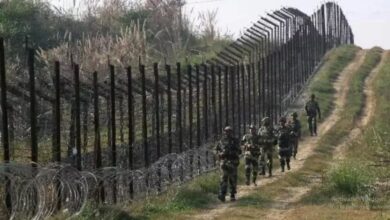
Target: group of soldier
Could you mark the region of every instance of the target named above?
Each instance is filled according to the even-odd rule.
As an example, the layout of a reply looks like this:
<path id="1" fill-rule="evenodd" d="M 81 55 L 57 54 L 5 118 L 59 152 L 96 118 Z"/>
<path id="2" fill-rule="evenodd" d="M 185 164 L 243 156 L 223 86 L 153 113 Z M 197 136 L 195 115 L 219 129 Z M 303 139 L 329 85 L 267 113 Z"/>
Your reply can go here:
<path id="1" fill-rule="evenodd" d="M 216 147 L 216 152 L 222 173 L 221 177 L 220 188 L 218 199 L 224 202 L 228 188 L 230 184 L 230 200 L 235 202 L 237 190 L 237 172 L 240 161 L 240 155 L 244 154 L 245 166 L 246 185 L 252 184 L 256 186 L 256 180 L 258 175 L 266 175 L 266 170 L 268 167 L 268 176 L 272 177 L 274 148 L 278 145 L 278 150 L 281 172 L 285 172 L 285 168 L 291 170 L 290 157 L 296 158 L 298 151 L 298 144 L 301 134 L 301 124 L 298 118 L 298 114 L 295 112 L 291 114 L 291 119 L 287 121 L 287 117 L 281 117 L 277 128 L 274 127 L 270 118 L 266 117 L 261 120 L 261 126 L 258 131 L 254 125 L 249 125 L 249 133 L 244 135 L 241 141 L 234 136 L 232 127 L 228 126 L 224 128 L 223 135 Z M 321 114 L 319 106 L 313 94 L 310 99 L 306 104 L 305 108 L 308 119 L 309 127 L 311 136 L 317 135 L 317 114 L 321 119 Z"/>

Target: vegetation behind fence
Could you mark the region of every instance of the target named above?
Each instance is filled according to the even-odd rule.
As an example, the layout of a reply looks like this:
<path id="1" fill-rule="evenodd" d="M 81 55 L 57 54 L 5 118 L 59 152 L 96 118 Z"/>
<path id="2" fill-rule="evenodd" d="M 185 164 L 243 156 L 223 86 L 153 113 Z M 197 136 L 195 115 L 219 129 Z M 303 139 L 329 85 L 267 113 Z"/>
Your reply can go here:
<path id="1" fill-rule="evenodd" d="M 210 144 L 217 140 L 224 126 L 231 125 L 237 135 L 242 135 L 249 124 L 260 125 L 261 117 L 268 116 L 275 122 L 286 110 L 318 66 L 322 58 L 328 50 L 342 44 L 353 44 L 354 38 L 348 22 L 339 6 L 334 3 L 326 3 L 310 17 L 295 8 L 284 8 L 261 18 L 237 40 L 217 54 L 214 58 L 200 64 L 180 63 L 172 64 L 160 63 L 144 64 L 140 54 L 139 66 L 117 66 L 107 56 L 107 64 L 99 67 L 92 72 L 69 53 L 66 60 L 43 61 L 33 48 L 26 48 L 26 64 L 18 67 L 21 75 L 16 77 L 7 73 L 6 53 L 3 38 L 0 39 L 0 67 L 1 91 L 3 164 L 0 176 L 4 180 L 4 200 L 9 213 L 14 216 L 48 216 L 60 207 L 76 212 L 80 210 L 88 198 L 94 198 L 99 202 L 116 203 L 163 191 L 170 185 L 180 183 L 216 167 Z"/>

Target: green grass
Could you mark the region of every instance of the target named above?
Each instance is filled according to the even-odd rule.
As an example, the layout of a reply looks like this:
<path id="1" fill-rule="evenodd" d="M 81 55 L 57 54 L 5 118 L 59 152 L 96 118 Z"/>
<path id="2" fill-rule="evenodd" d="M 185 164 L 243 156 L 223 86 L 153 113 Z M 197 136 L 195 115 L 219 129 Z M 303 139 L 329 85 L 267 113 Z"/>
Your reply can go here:
<path id="1" fill-rule="evenodd" d="M 346 108 L 341 114 L 340 120 L 336 124 L 320 141 L 321 154 L 314 157 L 318 157 L 315 166 L 311 161 L 307 162 L 316 168 L 311 171 L 326 173 L 324 183 L 319 187 L 315 187 L 302 201 L 307 204 L 330 204 L 340 200 L 343 204 L 347 201 L 352 201 L 349 197 L 364 196 L 371 196 L 370 186 L 374 181 L 376 177 L 364 161 L 360 161 L 358 158 L 348 157 L 347 161 L 336 165 L 329 173 L 324 171 L 330 167 L 326 161 L 332 160 L 332 152 L 335 146 L 343 140 L 354 126 L 355 120 L 359 117 L 364 106 L 364 82 L 367 76 L 380 61 L 382 49 L 378 48 L 373 48 L 368 52 L 362 65 L 351 80 L 350 87 L 347 96 Z M 356 146 L 357 142 L 355 141 L 352 146 Z M 361 157 L 367 156 L 362 153 Z"/>
<path id="2" fill-rule="evenodd" d="M 334 91 L 333 83 L 344 69 L 354 58 L 359 48 L 351 45 L 346 45 L 333 50 L 325 57 L 324 64 L 320 70 L 317 74 L 313 79 L 309 86 L 309 94 L 316 94 L 318 102 L 320 103 L 320 105 L 323 117 L 324 118 L 329 115 L 333 107 L 332 101 L 334 97 L 335 89 Z"/>
<path id="3" fill-rule="evenodd" d="M 216 171 L 201 176 L 177 189 L 172 189 L 167 192 L 155 197 L 151 197 L 144 201 L 135 202 L 127 206 L 124 206 L 120 209 L 126 211 L 136 219 L 172 219 L 178 216 L 189 214 L 197 210 L 207 208 L 217 203 L 216 196 L 218 192 L 219 184 L 219 175 Z M 276 184 L 266 186 L 266 191 L 257 191 L 250 195 L 242 198 L 235 204 L 240 207 L 264 207 L 272 201 L 272 197 L 277 193 L 283 192 L 284 187 L 295 186 L 308 183 L 306 176 L 317 172 L 323 172 L 331 155 L 332 149 L 332 144 L 336 144 L 337 140 L 330 138 L 330 142 L 323 143 L 318 149 L 315 154 L 304 163 L 307 169 L 294 173 L 288 174 Z M 310 86 L 310 91 L 318 95 L 323 111 L 323 116 L 326 117 L 331 112 L 334 92 L 332 85 L 338 75 L 348 64 L 355 56 L 359 48 L 351 46 L 344 46 L 334 50 L 326 56 L 325 62 L 318 74 L 314 78 Z M 239 182 L 242 183 L 244 179 L 242 162 L 239 169 Z"/>
<path id="4" fill-rule="evenodd" d="M 374 175 L 365 168 L 367 167 L 357 162 L 347 161 L 342 163 L 331 169 L 328 175 L 329 177 L 327 184 L 331 191 L 335 192 L 338 195 L 351 196 L 362 195 L 366 195 L 369 191 L 369 187 L 374 181 Z"/>
<path id="5" fill-rule="evenodd" d="M 327 117 L 330 113 L 333 107 L 332 102 L 334 98 L 335 91 L 333 87 L 333 83 L 348 64 L 354 59 L 359 48 L 350 45 L 337 48 L 332 51 L 325 57 L 324 64 L 312 81 L 309 86 L 309 93 L 314 93 L 319 98 L 317 98 L 321 106 L 323 118 Z M 323 172 L 327 160 L 329 160 L 332 152 L 332 148 L 322 147 L 316 147 L 316 153 L 305 161 L 304 169 L 294 173 L 289 173 L 282 178 L 277 184 L 273 184 L 266 186 L 266 191 L 261 192 L 263 197 L 272 198 L 284 191 L 286 187 L 291 187 L 303 185 L 310 183 L 307 176 L 316 174 L 319 172 Z M 307 124 L 302 119 L 302 129 L 307 131 Z M 329 139 L 333 145 L 337 143 L 337 139 Z M 305 131 L 304 135 L 308 133 Z M 243 199 L 247 199 L 245 196 Z M 247 196 L 252 197 L 253 195 Z"/>
<path id="6" fill-rule="evenodd" d="M 301 170 L 297 172 L 285 175 L 277 184 L 266 186 L 267 190 L 263 194 L 271 198 L 281 193 L 286 187 L 303 186 L 309 183 L 308 176 L 326 176 L 335 146 L 341 143 L 353 127 L 355 120 L 360 114 L 364 103 L 363 86 L 359 87 L 354 85 L 363 85 L 364 80 L 369 73 L 376 65 L 380 61 L 381 50 L 374 48 L 367 53 L 362 65 L 351 80 L 352 87 L 348 92 L 347 97 L 348 101 L 346 106 L 348 106 L 342 113 L 342 117 L 330 131 L 320 138 L 319 143 L 315 150 L 313 155 L 306 160 Z M 320 99 L 321 106 L 325 106 L 324 112 L 324 116 L 328 115 L 331 111 L 334 94 L 334 90 L 332 84 L 339 74 L 353 58 L 358 49 L 355 47 L 348 46 L 337 49 L 328 60 L 318 75 L 314 78 L 312 83 L 309 88 L 311 92 L 315 93 Z M 330 198 L 328 189 L 326 192 L 318 194 L 315 189 L 304 201 L 315 203 Z M 335 171 L 333 176 L 335 181 L 337 171 Z M 351 177 L 345 181 L 352 181 Z M 341 176 L 344 172 L 338 172 Z M 352 185 L 354 183 L 345 183 Z M 340 72 L 333 72 L 336 70 Z M 332 191 L 336 193 L 336 190 Z"/>

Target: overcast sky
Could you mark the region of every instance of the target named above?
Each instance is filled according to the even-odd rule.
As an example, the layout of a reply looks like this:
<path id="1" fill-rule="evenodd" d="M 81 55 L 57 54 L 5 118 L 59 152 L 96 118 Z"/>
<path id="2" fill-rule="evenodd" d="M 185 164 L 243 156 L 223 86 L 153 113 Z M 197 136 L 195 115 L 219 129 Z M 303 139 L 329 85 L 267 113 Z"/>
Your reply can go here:
<path id="1" fill-rule="evenodd" d="M 184 0 L 188 3 L 183 10 L 195 20 L 200 12 L 210 10 L 218 9 L 217 20 L 217 24 L 219 28 L 223 33 L 229 30 L 236 38 L 244 30 L 251 26 L 252 22 L 257 21 L 260 16 L 264 16 L 266 12 L 277 10 L 284 6 L 297 8 L 309 15 L 311 15 L 317 7 L 321 5 L 324 1 L 314 0 Z M 355 36 L 355 43 L 364 48 L 369 48 L 375 46 L 380 46 L 386 49 L 390 49 L 390 0 L 340 0 L 336 2 L 340 5 L 351 25 Z M 48 0 L 58 5 L 60 1 L 62 5 L 73 5 L 73 0 Z"/>
<path id="2" fill-rule="evenodd" d="M 187 4 L 185 8 L 185 12 L 190 12 L 191 16 L 195 19 L 199 11 L 204 11 L 218 9 L 218 26 L 224 33 L 227 29 L 237 37 L 241 31 L 251 26 L 251 23 L 257 21 L 259 17 L 264 15 L 268 12 L 279 9 L 283 6 L 288 6 L 297 8 L 306 13 L 311 15 L 318 6 L 325 1 L 309 0 L 187 0 Z M 364 48 L 369 48 L 375 46 L 380 46 L 386 49 L 390 49 L 390 0 L 371 0 L 367 1 L 355 0 L 339 0 L 337 2 L 341 7 L 350 23 L 355 36 L 355 44 Z"/>

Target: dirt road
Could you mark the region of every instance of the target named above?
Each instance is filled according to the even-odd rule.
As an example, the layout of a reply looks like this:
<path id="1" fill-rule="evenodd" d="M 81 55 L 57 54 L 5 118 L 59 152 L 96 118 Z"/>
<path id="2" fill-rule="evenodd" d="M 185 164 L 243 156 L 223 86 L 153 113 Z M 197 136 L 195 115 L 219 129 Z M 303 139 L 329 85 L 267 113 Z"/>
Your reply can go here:
<path id="1" fill-rule="evenodd" d="M 320 137 L 331 129 L 339 119 L 345 103 L 349 88 L 348 85 L 353 75 L 363 62 L 366 54 L 366 50 L 360 50 L 357 54 L 353 61 L 344 69 L 334 84 L 334 87 L 336 91 L 334 102 L 334 108 L 331 114 L 323 121 L 321 123 L 318 128 L 318 133 Z M 274 207 L 270 209 L 269 214 L 266 219 L 283 219 L 288 211 L 286 208 L 292 203 L 299 200 L 304 194 L 310 190 L 310 186 L 303 187 L 290 187 L 288 192 L 277 198 Z M 292 170 L 288 172 L 296 172 L 302 168 L 305 160 L 313 154 L 315 146 L 317 146 L 319 138 L 317 137 L 305 137 L 303 141 L 300 142 L 300 150 L 297 156 L 297 160 L 292 161 Z M 239 186 L 237 195 L 238 199 L 248 195 L 259 187 L 275 182 L 281 178 L 283 178 L 283 174 L 277 169 L 272 178 L 260 178 L 257 182 L 257 186 Z M 222 213 L 233 207 L 234 203 L 224 203 L 216 205 L 210 209 L 206 210 L 199 214 L 194 216 L 187 216 L 192 219 L 215 219 Z M 370 120 L 364 118 L 371 117 L 372 114 L 369 106 L 361 120 L 362 121 L 367 121 L 365 125 Z M 376 68 L 370 76 L 371 78 L 377 70 Z M 278 161 L 274 161 L 276 167 L 278 167 Z M 368 95 L 367 97 L 367 102 L 371 100 Z M 368 79 L 365 84 L 371 84 Z M 367 94 L 368 94 L 371 89 L 367 89 Z M 304 96 L 309 95 L 304 93 Z M 364 123 L 362 122 L 363 127 Z"/>
<path id="2" fill-rule="evenodd" d="M 349 145 L 362 133 L 362 129 L 367 125 L 373 115 L 375 108 L 375 98 L 373 88 L 373 83 L 379 71 L 384 63 L 386 53 L 382 53 L 381 62 L 372 70 L 368 76 L 365 81 L 364 93 L 365 97 L 365 102 L 362 114 L 355 122 L 355 128 L 351 130 L 347 137 L 339 145 L 335 147 L 333 154 L 334 159 L 341 160 L 345 158 L 345 153 Z M 288 207 L 292 204 L 299 201 L 311 188 L 316 183 L 312 183 L 291 192 L 295 196 L 289 197 L 283 197 L 277 198 L 281 201 L 284 201 L 284 207 L 275 209 L 272 210 L 266 219 L 276 220 L 289 219 L 290 213 L 293 209 Z M 335 113 L 340 112 L 345 106 L 345 97 L 348 90 L 348 82 L 344 81 L 341 81 L 343 76 L 341 75 L 337 83 L 335 83 L 335 87 L 337 91 L 337 95 L 344 96 L 336 99 L 336 104 Z M 349 65 L 355 65 L 354 62 Z M 346 73 L 350 75 L 354 73 Z M 366 53 L 363 50 L 362 53 Z"/>

